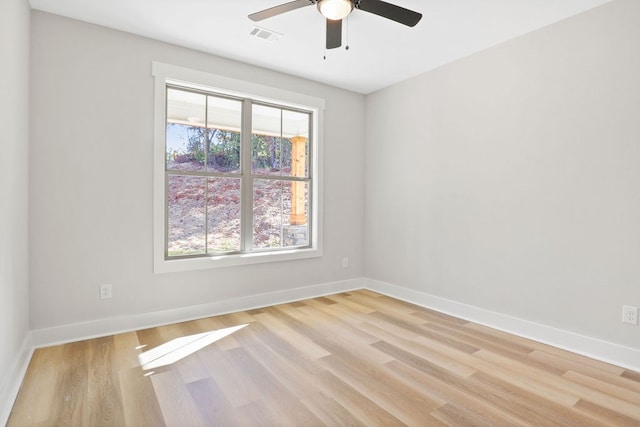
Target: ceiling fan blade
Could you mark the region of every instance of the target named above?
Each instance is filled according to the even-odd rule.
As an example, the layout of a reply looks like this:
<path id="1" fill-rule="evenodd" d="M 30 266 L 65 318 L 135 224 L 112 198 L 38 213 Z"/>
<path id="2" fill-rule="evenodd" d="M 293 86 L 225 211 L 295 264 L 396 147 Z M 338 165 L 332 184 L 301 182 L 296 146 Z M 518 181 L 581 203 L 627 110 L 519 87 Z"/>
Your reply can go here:
<path id="1" fill-rule="evenodd" d="M 341 46 L 342 34 L 342 20 L 332 20 L 326 19 L 326 49 L 330 49 L 337 48 Z"/>
<path id="2" fill-rule="evenodd" d="M 314 4 L 314 1 L 310 0 L 296 0 L 276 6 L 267 9 L 248 15 L 249 19 L 250 19 L 256 22 L 287 12 L 295 10 L 302 7 L 308 6 Z"/>
<path id="3" fill-rule="evenodd" d="M 361 0 L 355 2 L 355 7 L 361 10 L 372 13 L 411 27 L 415 26 L 419 22 L 422 17 L 422 14 L 402 7 L 379 0 Z"/>

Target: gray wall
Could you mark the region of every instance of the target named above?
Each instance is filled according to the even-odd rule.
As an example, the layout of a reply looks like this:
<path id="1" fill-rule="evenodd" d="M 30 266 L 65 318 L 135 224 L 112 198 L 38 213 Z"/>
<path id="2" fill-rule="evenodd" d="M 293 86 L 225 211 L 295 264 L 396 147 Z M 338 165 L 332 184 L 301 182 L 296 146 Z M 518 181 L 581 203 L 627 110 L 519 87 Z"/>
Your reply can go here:
<path id="1" fill-rule="evenodd" d="M 366 105 L 365 275 L 370 278 L 539 323 L 640 349 L 640 328 L 620 323 L 622 304 L 640 305 L 640 54 L 640 1 L 618 0 L 367 96 Z"/>
<path id="2" fill-rule="evenodd" d="M 30 165 L 31 327 L 35 329 L 206 303 L 224 299 L 362 277 L 363 207 L 364 96 L 357 94 L 190 50 L 49 14 L 34 11 L 32 15 L 32 131 Z M 182 273 L 152 274 L 152 218 L 153 97 L 152 60 L 214 73 L 326 99 L 324 151 L 324 256 L 316 259 Z M 98 286 L 102 283 L 113 283 L 113 300 L 98 300 Z M 342 259 L 350 257 L 350 268 L 342 269 Z"/>
<path id="3" fill-rule="evenodd" d="M 0 77 L 0 143 L 2 162 L 0 169 L 0 285 L 0 402 L 6 398 L 21 357 L 20 353 L 24 350 L 23 343 L 28 334 L 29 309 L 28 304 L 29 287 L 28 280 L 28 233 L 27 229 L 28 207 L 29 85 L 29 6 L 27 0 L 3 0 L 0 4 Z M 4 415 L 0 404 L 0 424 Z"/>

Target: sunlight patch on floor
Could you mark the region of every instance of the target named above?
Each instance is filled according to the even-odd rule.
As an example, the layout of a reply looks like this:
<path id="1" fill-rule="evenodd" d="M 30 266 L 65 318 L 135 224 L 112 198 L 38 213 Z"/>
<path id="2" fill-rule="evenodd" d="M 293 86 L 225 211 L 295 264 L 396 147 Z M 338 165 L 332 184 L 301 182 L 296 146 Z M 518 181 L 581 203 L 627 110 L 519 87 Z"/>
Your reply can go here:
<path id="1" fill-rule="evenodd" d="M 176 362 L 237 331 L 247 326 L 247 324 L 237 326 L 176 338 L 166 343 L 138 355 L 140 365 L 143 370 L 153 369 L 172 364 Z"/>

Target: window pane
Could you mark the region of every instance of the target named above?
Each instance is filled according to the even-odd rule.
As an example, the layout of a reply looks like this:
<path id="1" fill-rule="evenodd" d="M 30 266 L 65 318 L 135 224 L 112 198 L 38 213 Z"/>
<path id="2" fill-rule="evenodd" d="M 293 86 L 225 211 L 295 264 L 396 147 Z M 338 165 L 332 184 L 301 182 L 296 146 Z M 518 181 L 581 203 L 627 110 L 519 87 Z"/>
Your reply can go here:
<path id="1" fill-rule="evenodd" d="M 168 179 L 168 192 L 167 196 L 168 210 L 168 256 L 176 256 L 202 254 L 206 254 L 205 237 L 205 178 L 201 177 L 170 175 Z"/>
<path id="2" fill-rule="evenodd" d="M 281 129 L 282 119 L 282 109 L 254 104 L 252 108 L 252 173 L 262 175 L 279 175 L 282 167 L 282 161 L 283 157 L 287 157 L 287 153 L 282 153 L 282 133 Z"/>
<path id="3" fill-rule="evenodd" d="M 207 119 L 208 133 L 207 138 L 208 166 L 208 170 L 219 172 L 229 172 L 236 173 L 240 172 L 240 137 L 242 105 L 241 101 L 209 96 L 207 108 Z"/>
<path id="4" fill-rule="evenodd" d="M 199 171 L 204 170 L 204 161 L 205 157 L 204 144 L 206 132 L 205 125 L 206 97 L 202 94 L 167 88 L 167 115 L 166 138 L 166 165 L 168 170 L 182 170 Z"/>
<path id="5" fill-rule="evenodd" d="M 241 249 L 240 243 L 241 197 L 241 180 L 238 178 L 210 178 L 208 181 L 208 253 L 238 251 Z"/>
<path id="6" fill-rule="evenodd" d="M 283 162 L 282 175 L 301 177 L 308 177 L 309 157 L 309 114 L 286 110 L 282 110 L 282 120 L 283 134 L 286 139 L 283 140 Z"/>
<path id="7" fill-rule="evenodd" d="M 280 175 L 285 176 L 308 177 L 309 157 L 309 133 L 310 117 L 309 113 L 302 113 L 273 107 L 254 104 L 252 112 L 252 174 L 257 175 Z"/>
<path id="8" fill-rule="evenodd" d="M 252 173 L 255 175 L 280 175 L 281 171 L 281 138 L 270 135 L 263 135 L 254 133 L 252 136 Z"/>
<path id="9" fill-rule="evenodd" d="M 261 179 L 255 179 L 253 199 L 254 218 L 253 243 L 256 249 L 298 246 L 305 246 L 309 244 L 308 198 L 308 182 Z"/>

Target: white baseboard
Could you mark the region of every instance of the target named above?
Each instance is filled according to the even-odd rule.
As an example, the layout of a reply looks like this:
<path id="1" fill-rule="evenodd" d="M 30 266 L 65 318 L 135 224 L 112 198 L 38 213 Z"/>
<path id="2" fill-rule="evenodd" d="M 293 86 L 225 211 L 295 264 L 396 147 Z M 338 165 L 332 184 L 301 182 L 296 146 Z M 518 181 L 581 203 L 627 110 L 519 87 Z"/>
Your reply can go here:
<path id="1" fill-rule="evenodd" d="M 414 290 L 370 279 L 364 279 L 365 285 L 367 289 L 418 305 L 506 332 L 556 347 L 635 371 L 640 373 L 640 350 L 582 335 L 492 311 L 435 296 Z"/>
<path id="2" fill-rule="evenodd" d="M 1 378 L 0 389 L 0 425 L 6 425 L 8 420 L 14 403 L 19 391 L 33 353 L 32 336 L 29 331 L 24 338 L 12 368 Z"/>
<path id="3" fill-rule="evenodd" d="M 34 348 L 42 347 L 127 332 L 174 323 L 273 305 L 363 288 L 364 284 L 364 278 L 353 279 L 308 286 L 229 299 L 191 306 L 146 313 L 99 319 L 86 322 L 33 330 L 32 334 Z"/>

